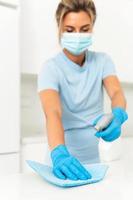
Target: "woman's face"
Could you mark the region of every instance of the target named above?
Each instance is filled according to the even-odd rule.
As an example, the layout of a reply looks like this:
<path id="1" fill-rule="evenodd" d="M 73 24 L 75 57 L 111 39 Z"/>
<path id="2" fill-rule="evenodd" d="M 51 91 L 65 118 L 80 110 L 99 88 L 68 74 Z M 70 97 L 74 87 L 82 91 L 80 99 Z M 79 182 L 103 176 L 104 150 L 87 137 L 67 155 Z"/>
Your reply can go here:
<path id="1" fill-rule="evenodd" d="M 79 11 L 81 12 L 71 12 L 67 14 L 64 18 L 62 26 L 62 32 L 73 32 L 88 33 L 88 32 L 91 33 L 93 28 L 93 24 L 92 20 L 88 14 L 84 11 Z"/>

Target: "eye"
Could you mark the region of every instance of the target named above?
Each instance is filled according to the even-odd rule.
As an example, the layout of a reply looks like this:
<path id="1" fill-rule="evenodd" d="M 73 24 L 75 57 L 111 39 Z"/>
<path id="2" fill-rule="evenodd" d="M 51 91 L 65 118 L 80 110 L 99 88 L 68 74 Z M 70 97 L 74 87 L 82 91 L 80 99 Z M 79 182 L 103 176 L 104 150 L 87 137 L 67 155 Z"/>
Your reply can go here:
<path id="1" fill-rule="evenodd" d="M 82 32 L 89 32 L 91 30 L 89 29 L 83 29 Z"/>
<path id="2" fill-rule="evenodd" d="M 73 30 L 72 29 L 68 29 L 68 30 L 65 31 L 67 32 L 73 32 Z"/>

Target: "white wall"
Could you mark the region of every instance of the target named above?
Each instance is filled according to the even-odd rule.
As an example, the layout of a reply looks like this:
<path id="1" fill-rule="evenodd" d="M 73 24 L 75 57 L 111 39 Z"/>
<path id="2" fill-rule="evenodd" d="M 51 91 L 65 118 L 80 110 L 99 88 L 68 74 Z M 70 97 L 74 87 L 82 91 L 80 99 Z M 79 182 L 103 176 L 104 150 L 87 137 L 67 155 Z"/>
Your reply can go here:
<path id="1" fill-rule="evenodd" d="M 22 54 L 21 59 L 22 72 L 26 73 L 37 74 L 40 69 L 44 61 L 53 55 L 56 54 L 59 48 L 58 46 L 57 35 L 56 23 L 54 15 L 55 13 L 55 9 L 59 0 L 50 0 L 46 1 L 42 0 L 22 0 L 21 3 L 21 56 Z"/>
<path id="2" fill-rule="evenodd" d="M 19 5 L 19 0 L 0 0 L 0 4 L 5 5 L 11 7 L 15 7 Z"/>
<path id="3" fill-rule="evenodd" d="M 97 8 L 98 16 L 95 28 L 95 38 L 94 36 L 95 42 L 94 49 L 98 50 L 99 51 L 104 51 L 110 54 L 112 57 L 116 65 L 118 75 L 121 81 L 129 82 L 133 82 L 133 38 L 132 40 L 133 34 L 133 21 L 132 23 L 133 15 L 133 1 L 131 0 L 99 0 L 95 0 Z"/>

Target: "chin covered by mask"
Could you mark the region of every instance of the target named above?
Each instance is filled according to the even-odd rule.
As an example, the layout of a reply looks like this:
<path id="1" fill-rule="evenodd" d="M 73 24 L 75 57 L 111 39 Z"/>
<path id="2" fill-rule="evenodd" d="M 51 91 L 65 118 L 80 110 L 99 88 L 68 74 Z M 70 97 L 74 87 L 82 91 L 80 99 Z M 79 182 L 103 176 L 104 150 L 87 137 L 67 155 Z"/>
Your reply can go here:
<path id="1" fill-rule="evenodd" d="M 83 53 L 86 49 L 92 45 L 92 33 L 72 33 L 64 32 L 63 34 L 62 32 L 61 41 L 61 46 L 64 50 L 64 48 L 68 50 L 68 51 L 74 55 L 79 55 Z"/>

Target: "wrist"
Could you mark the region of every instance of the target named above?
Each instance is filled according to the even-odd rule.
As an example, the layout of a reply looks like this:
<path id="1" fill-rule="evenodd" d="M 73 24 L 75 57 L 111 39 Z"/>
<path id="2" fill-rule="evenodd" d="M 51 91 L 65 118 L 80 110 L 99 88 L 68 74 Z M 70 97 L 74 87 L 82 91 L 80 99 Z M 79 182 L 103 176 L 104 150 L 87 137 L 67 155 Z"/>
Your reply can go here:
<path id="1" fill-rule="evenodd" d="M 121 124 L 125 122 L 128 118 L 128 114 L 127 113 L 124 109 L 125 108 L 119 107 L 114 107 L 113 109 L 112 107 L 112 112 L 115 117 L 119 120 Z"/>
<path id="2" fill-rule="evenodd" d="M 51 151 L 51 157 L 53 164 L 57 163 L 60 158 L 64 157 L 68 157 L 70 155 L 65 145 L 61 144 L 57 146 Z"/>

